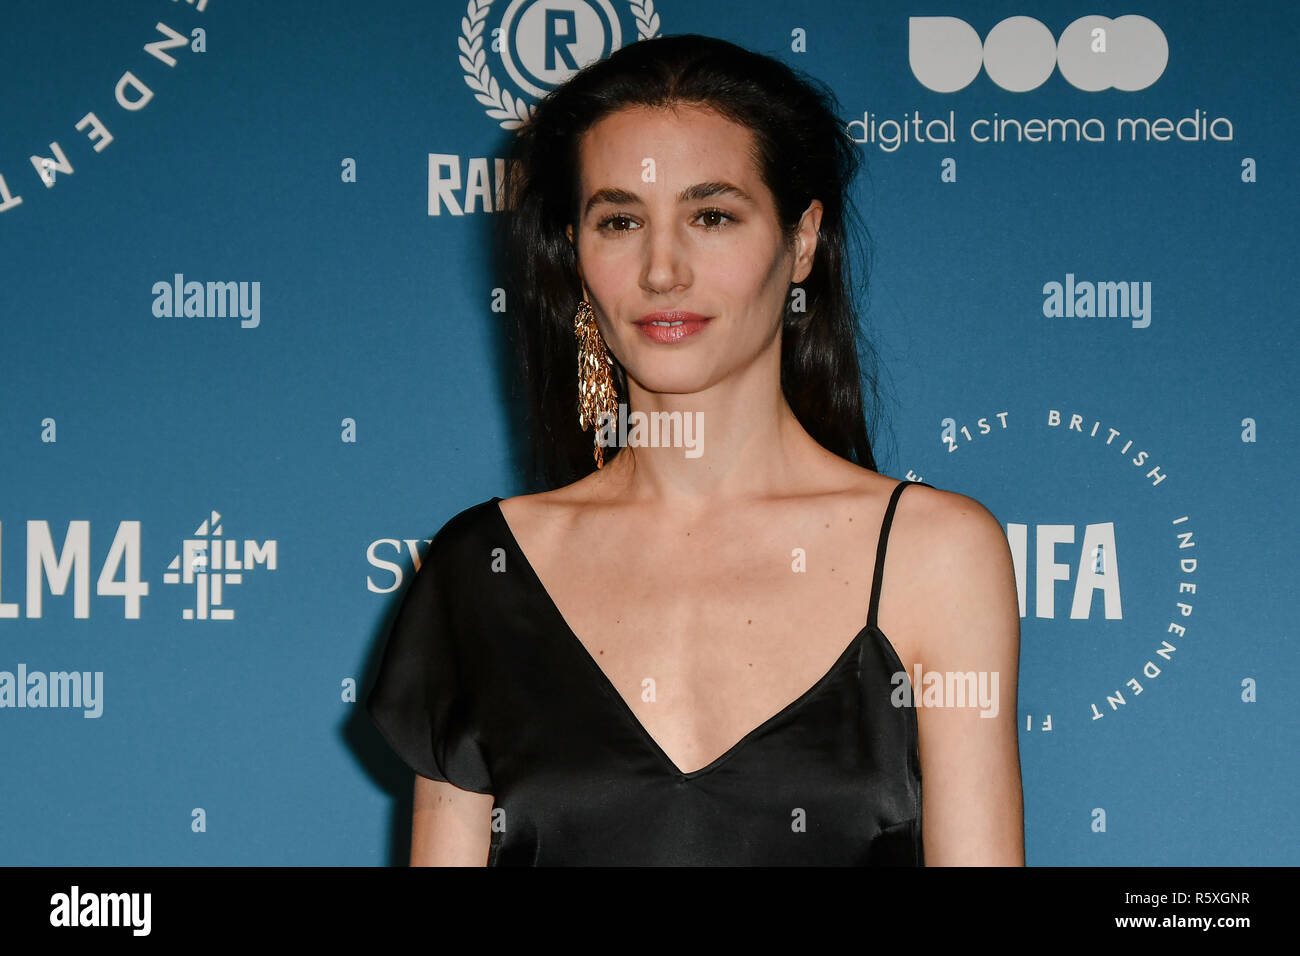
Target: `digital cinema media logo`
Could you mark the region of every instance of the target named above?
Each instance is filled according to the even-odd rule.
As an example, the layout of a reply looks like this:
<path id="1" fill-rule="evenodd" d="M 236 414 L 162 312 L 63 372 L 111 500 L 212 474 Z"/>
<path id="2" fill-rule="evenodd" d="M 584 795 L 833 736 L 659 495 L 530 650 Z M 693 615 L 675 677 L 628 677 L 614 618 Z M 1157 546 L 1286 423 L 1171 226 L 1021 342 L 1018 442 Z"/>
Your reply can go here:
<path id="1" fill-rule="evenodd" d="M 1050 733 L 1094 726 L 1150 704 L 1177 674 L 1180 655 L 1197 654 L 1196 606 L 1202 571 L 1194 518 L 1180 501 L 1178 479 L 1155 454 L 1150 436 L 1131 424 L 1110 422 L 1068 407 L 1047 405 L 1025 409 L 1000 409 L 961 420 L 951 417 L 941 423 L 939 449 L 926 473 L 907 477 L 976 497 L 1003 523 L 1013 566 L 1021 621 L 1019 703 L 1022 732 Z M 986 496 L 968 490 L 978 486 L 997 489 Z"/>
<path id="2" fill-rule="evenodd" d="M 1080 17 L 1068 25 L 1057 40 L 1043 22 L 1030 16 L 1011 16 L 995 24 L 983 40 L 972 26 L 960 18 L 948 16 L 909 17 L 908 61 L 916 81 L 933 92 L 950 93 L 965 89 L 983 70 L 992 82 L 1009 92 L 1026 92 L 1042 86 L 1056 69 L 1075 88 L 1092 93 L 1104 90 L 1139 91 L 1153 85 L 1163 74 L 1169 60 L 1169 46 L 1162 28 L 1144 15 L 1126 15 L 1114 18 L 1094 15 Z"/>
<path id="3" fill-rule="evenodd" d="M 56 545 L 54 533 L 48 520 L 26 521 L 25 562 L 25 602 L 7 600 L 6 585 L 14 579 L 6 573 L 5 551 L 4 523 L 0 521 L 0 620 L 45 619 L 47 597 L 64 598 L 71 589 L 72 616 L 78 620 L 91 617 L 91 597 L 122 600 L 122 619 L 140 620 L 143 600 L 151 594 L 150 582 L 142 576 L 142 521 L 119 520 L 108 550 L 99 565 L 92 593 L 91 581 L 96 562 L 92 548 L 92 523 L 87 520 L 69 520 L 61 544 Z M 182 539 L 162 576 L 163 583 L 187 586 L 194 596 L 192 605 L 181 610 L 182 620 L 234 621 L 236 613 L 228 588 L 245 584 L 245 575 L 278 569 L 278 540 L 226 537 L 221 514 L 214 510 L 199 524 L 193 534 Z M 66 610 L 68 601 L 54 602 Z"/>

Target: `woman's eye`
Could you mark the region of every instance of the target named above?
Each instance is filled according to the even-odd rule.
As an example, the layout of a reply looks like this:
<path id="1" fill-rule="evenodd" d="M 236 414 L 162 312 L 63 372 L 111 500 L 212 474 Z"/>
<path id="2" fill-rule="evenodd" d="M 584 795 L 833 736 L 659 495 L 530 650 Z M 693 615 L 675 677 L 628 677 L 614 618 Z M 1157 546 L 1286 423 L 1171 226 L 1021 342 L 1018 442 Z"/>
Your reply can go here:
<path id="1" fill-rule="evenodd" d="M 621 214 L 616 214 L 605 218 L 598 223 L 598 229 L 611 232 L 627 232 L 632 230 L 628 227 L 618 228 L 609 228 L 610 224 L 616 222 L 631 223 L 632 221 L 628 216 Z"/>
<path id="2" fill-rule="evenodd" d="M 700 211 L 696 218 L 703 218 L 712 219 L 712 217 L 720 217 L 716 225 L 711 225 L 706 222 L 706 228 L 712 231 L 716 231 L 722 227 L 722 220 L 734 222 L 735 218 L 718 209 L 707 209 Z"/>
<path id="3" fill-rule="evenodd" d="M 626 233 L 640 228 L 639 224 L 625 214 L 613 214 L 597 222 L 597 230 L 609 233 Z M 707 231 L 715 232 L 721 230 L 726 222 L 736 222 L 736 218 L 721 210 L 712 208 L 699 211 L 695 217 L 695 221 L 704 220 L 704 226 Z"/>

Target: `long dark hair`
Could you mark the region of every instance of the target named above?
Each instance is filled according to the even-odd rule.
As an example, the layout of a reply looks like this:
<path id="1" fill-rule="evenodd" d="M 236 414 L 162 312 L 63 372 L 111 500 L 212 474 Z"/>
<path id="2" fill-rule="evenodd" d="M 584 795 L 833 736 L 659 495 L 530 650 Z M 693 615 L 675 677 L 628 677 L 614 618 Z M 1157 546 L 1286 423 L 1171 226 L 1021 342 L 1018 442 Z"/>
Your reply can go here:
<path id="1" fill-rule="evenodd" d="M 758 171 L 772 195 L 784 239 L 792 242 L 801 216 L 814 197 L 824 205 L 812 271 L 802 284 L 805 308 L 795 311 L 787 295 L 781 343 L 781 384 L 786 399 L 803 428 L 825 448 L 848 460 L 876 471 L 863 405 L 864 383 L 871 405 L 873 427 L 881 409 L 874 348 L 860 331 L 850 267 L 852 226 L 860 227 L 849 190 L 862 160 L 838 113 L 836 98 L 828 86 L 778 61 L 716 38 L 690 34 L 637 41 L 586 67 L 547 95 L 512 139 L 505 186 L 507 208 L 498 237 L 507 270 L 508 308 L 528 410 L 535 469 L 549 488 L 562 486 L 593 472 L 593 434 L 578 427 L 577 348 L 572 321 L 582 294 L 575 253 L 564 228 L 579 221 L 579 139 L 601 118 L 628 107 L 666 108 L 677 104 L 704 107 L 753 131 Z M 621 398 L 628 394 L 625 374 L 615 361 L 615 383 Z"/>

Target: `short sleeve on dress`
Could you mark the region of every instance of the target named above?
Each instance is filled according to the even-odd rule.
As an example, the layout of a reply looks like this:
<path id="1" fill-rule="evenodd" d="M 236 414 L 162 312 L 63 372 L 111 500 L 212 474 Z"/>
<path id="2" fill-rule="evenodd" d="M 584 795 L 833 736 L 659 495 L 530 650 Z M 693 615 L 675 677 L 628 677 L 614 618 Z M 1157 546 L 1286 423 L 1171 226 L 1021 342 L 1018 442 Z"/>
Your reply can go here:
<path id="1" fill-rule="evenodd" d="M 367 712 L 393 750 L 419 775 L 480 793 L 491 793 L 491 781 L 478 741 L 471 735 L 468 718 L 476 697 L 460 641 L 461 635 L 446 593 L 452 585 L 441 579 L 431 554 L 427 554 L 402 601 L 386 643 L 378 676 L 365 702 Z M 438 545 L 435 538 L 429 553 Z"/>

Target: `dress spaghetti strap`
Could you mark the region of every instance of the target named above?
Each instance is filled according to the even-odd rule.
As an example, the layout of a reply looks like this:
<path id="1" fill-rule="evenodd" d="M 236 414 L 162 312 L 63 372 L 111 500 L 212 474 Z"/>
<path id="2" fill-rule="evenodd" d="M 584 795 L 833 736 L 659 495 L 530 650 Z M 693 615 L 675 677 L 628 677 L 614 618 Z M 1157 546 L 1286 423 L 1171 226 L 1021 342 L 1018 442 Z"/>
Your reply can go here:
<path id="1" fill-rule="evenodd" d="M 883 571 L 885 562 L 887 541 L 895 509 L 901 493 L 906 486 L 916 484 L 933 487 L 925 483 L 902 480 L 896 486 L 892 493 L 885 512 L 880 531 L 871 592 L 867 625 L 872 628 L 876 627 L 879 600 L 881 592 Z"/>

